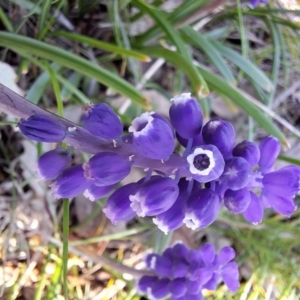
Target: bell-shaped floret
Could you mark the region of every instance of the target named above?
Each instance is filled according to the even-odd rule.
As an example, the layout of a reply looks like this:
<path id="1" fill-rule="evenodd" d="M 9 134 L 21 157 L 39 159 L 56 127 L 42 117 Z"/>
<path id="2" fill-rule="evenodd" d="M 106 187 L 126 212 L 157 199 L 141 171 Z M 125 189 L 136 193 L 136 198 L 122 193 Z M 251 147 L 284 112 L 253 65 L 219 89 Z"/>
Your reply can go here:
<path id="1" fill-rule="evenodd" d="M 67 130 L 66 126 L 65 126 L 51 118 L 44 115 L 40 115 L 36 114 L 31 116 L 26 120 L 22 119 L 18 124 L 21 132 L 28 138 L 35 141 L 42 142 L 62 142 L 66 135 Z"/>
<path id="2" fill-rule="evenodd" d="M 290 217 L 297 208 L 292 197 L 286 197 L 274 194 L 271 192 L 263 188 L 261 196 L 262 201 L 267 203 L 270 207 L 279 214 Z"/>
<path id="3" fill-rule="evenodd" d="M 218 215 L 220 208 L 221 201 L 219 196 L 213 191 L 209 189 L 203 189 L 194 193 L 189 197 L 187 201 L 185 218 L 183 222 L 187 225 L 186 226 L 194 230 L 197 228 L 205 228 L 214 222 Z"/>
<path id="4" fill-rule="evenodd" d="M 220 119 L 213 119 L 204 126 L 202 130 L 203 141 L 207 144 L 211 144 L 217 147 L 224 157 L 227 158 L 231 157 L 231 152 L 234 146 L 235 142 L 235 132 L 233 126 L 230 122 Z"/>
<path id="5" fill-rule="evenodd" d="M 57 178 L 62 171 L 68 166 L 71 160 L 71 158 L 70 154 L 67 149 L 59 148 L 52 150 L 45 153 L 39 157 L 38 162 L 38 174 L 41 178 L 45 180 L 49 180 Z"/>
<path id="6" fill-rule="evenodd" d="M 242 188 L 246 186 L 248 183 L 250 179 L 251 171 L 250 165 L 248 163 L 244 158 L 240 157 L 234 157 L 228 160 L 227 159 L 225 166 L 224 171 L 221 177 L 220 176 L 220 181 L 228 188 L 233 190 L 237 190 Z"/>
<path id="7" fill-rule="evenodd" d="M 300 187 L 299 175 L 297 173 L 297 169 L 294 170 L 290 168 L 284 168 L 277 171 L 265 174 L 262 180 L 263 188 L 273 194 L 278 195 L 284 197 L 292 197 L 299 191 Z"/>
<path id="8" fill-rule="evenodd" d="M 201 245 L 198 251 L 199 252 L 203 262 L 204 262 L 205 266 L 209 266 L 214 262 L 215 256 L 215 249 L 213 245 L 208 243 L 204 243 L 206 244 Z"/>
<path id="9" fill-rule="evenodd" d="M 167 256 L 163 256 L 153 253 L 155 254 L 151 254 L 147 255 L 146 260 L 146 262 L 147 268 L 155 272 L 158 276 L 167 277 L 172 277 L 172 262 L 171 257 Z"/>
<path id="10" fill-rule="evenodd" d="M 195 138 L 196 136 L 200 134 L 202 126 L 203 120 L 203 116 L 202 109 L 199 103 L 193 98 L 192 98 L 190 93 L 184 93 L 171 99 L 173 103 L 170 108 L 169 113 L 172 125 L 181 137 L 185 139 Z"/>
<path id="11" fill-rule="evenodd" d="M 246 140 L 236 145 L 233 150 L 232 153 L 234 157 L 240 157 L 244 158 L 249 164 L 251 168 L 252 167 L 259 163 L 260 156 L 260 152 L 258 147 L 253 143 L 249 141 Z"/>
<path id="12" fill-rule="evenodd" d="M 129 161 L 128 161 L 115 153 L 109 152 L 102 152 L 97 154 L 90 158 L 89 162 L 84 164 L 83 167 L 85 171 L 84 173 L 86 178 L 94 180 L 96 185 L 101 186 L 106 186 L 118 183 L 123 179 L 130 173 L 131 167 Z"/>
<path id="13" fill-rule="evenodd" d="M 257 195 L 252 192 L 250 192 L 251 199 L 249 204 L 247 208 L 243 213 L 243 215 L 246 220 L 247 221 L 252 224 L 255 225 L 261 222 L 263 218 L 264 211 L 263 206 L 260 199 L 257 196 Z"/>
<path id="14" fill-rule="evenodd" d="M 272 171 L 273 166 L 280 152 L 280 144 L 279 140 L 275 137 L 274 136 L 270 136 L 265 138 L 260 142 L 259 146 L 260 154 L 260 158 L 259 162 L 260 170 L 263 174 Z"/>
<path id="15" fill-rule="evenodd" d="M 248 188 L 244 188 L 237 190 L 233 190 L 229 189 L 225 192 L 224 199 L 224 204 L 227 209 L 232 212 L 236 214 L 244 212 L 248 207 L 250 203 L 251 199 L 251 196 L 249 191 Z"/>
<path id="16" fill-rule="evenodd" d="M 194 148 L 191 153 L 191 154 L 187 156 L 187 160 L 189 165 L 189 169 L 194 179 L 199 182 L 207 182 L 215 180 L 220 177 L 224 170 L 225 163 L 222 155 L 216 147 L 212 145 L 202 145 L 204 146 Z"/>
<path id="17" fill-rule="evenodd" d="M 128 221 L 134 218 L 136 214 L 131 208 L 131 202 L 129 198 L 131 194 L 134 194 L 136 189 L 137 185 L 136 183 L 132 183 L 125 185 L 116 190 L 108 199 L 105 207 L 103 211 L 109 220 L 114 224 L 121 221 Z"/>
<path id="18" fill-rule="evenodd" d="M 163 299 L 170 293 L 169 289 L 170 279 L 166 278 L 160 278 L 156 280 L 150 288 L 148 294 L 149 292 L 149 298 L 151 299 L 155 299 L 160 300 L 158 299 Z"/>
<path id="19" fill-rule="evenodd" d="M 122 134 L 123 128 L 122 124 L 119 118 L 111 107 L 105 103 L 98 104 L 93 104 L 86 107 L 84 113 L 82 117 L 83 127 L 87 130 L 92 134 L 109 140 L 116 139 Z"/>
<path id="20" fill-rule="evenodd" d="M 146 275 L 141 277 L 137 284 L 137 288 L 139 292 L 143 293 L 147 293 L 150 287 L 151 288 L 153 285 L 157 280 L 159 278 L 156 276 L 152 276 Z"/>
<path id="21" fill-rule="evenodd" d="M 175 145 L 174 136 L 171 128 L 167 120 L 165 121 L 161 119 L 162 117 L 157 117 L 157 114 L 153 113 L 145 112 L 141 116 L 136 118 L 132 122 L 132 124 L 129 128 L 129 132 L 133 132 L 133 144 L 136 150 L 141 154 L 147 157 L 155 159 L 160 159 L 167 160 L 173 152 Z"/>
<path id="22" fill-rule="evenodd" d="M 179 194 L 179 190 L 178 186 L 174 180 L 170 178 L 166 177 L 156 176 L 152 176 L 149 180 L 139 184 L 138 188 L 134 194 L 130 195 L 131 207 L 136 213 L 139 217 L 152 216 L 163 213 L 168 210 L 175 202 Z"/>
<path id="23" fill-rule="evenodd" d="M 166 211 L 156 216 L 157 217 L 153 219 L 154 224 L 156 224 L 160 230 L 161 230 L 166 234 L 170 231 L 172 231 L 182 226 L 184 217 L 185 215 L 185 203 L 188 195 L 187 192 L 187 185 L 188 185 L 186 180 L 180 180 L 179 185 L 178 183 L 179 189 L 179 195 L 176 200 L 174 204 Z"/>
<path id="24" fill-rule="evenodd" d="M 76 196 L 80 194 L 89 187 L 89 185 L 92 183 L 85 178 L 84 173 L 83 167 L 80 163 L 80 165 L 76 165 L 68 168 L 64 170 L 54 182 L 51 186 L 52 192 L 55 198 L 59 199 L 60 198 L 71 198 Z"/>
<path id="25" fill-rule="evenodd" d="M 98 186 L 95 184 L 93 184 L 87 188 L 84 192 L 84 196 L 89 199 L 89 200 L 94 201 L 98 199 L 102 198 L 108 195 L 113 189 L 116 185 L 115 184 L 107 186 Z"/>
<path id="26" fill-rule="evenodd" d="M 173 296 L 180 297 L 184 296 L 185 295 L 187 291 L 186 278 L 182 278 L 176 278 L 171 281 L 169 285 L 170 292 Z"/>

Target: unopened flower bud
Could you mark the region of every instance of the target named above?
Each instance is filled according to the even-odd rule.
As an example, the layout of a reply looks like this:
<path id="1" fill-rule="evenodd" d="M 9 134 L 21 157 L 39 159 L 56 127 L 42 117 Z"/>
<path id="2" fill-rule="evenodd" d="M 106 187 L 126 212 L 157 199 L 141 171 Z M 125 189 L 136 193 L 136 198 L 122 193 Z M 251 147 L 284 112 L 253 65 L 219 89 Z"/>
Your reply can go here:
<path id="1" fill-rule="evenodd" d="M 88 107 L 85 111 L 82 117 L 83 127 L 87 130 L 94 135 L 104 138 L 109 140 L 116 139 L 122 134 L 123 128 L 122 124 L 119 118 L 111 107 L 105 103 L 101 103 L 99 104 L 93 104 Z"/>
<path id="2" fill-rule="evenodd" d="M 58 122 L 44 115 L 40 115 L 36 114 L 31 116 L 26 120 L 21 119 L 18 125 L 22 133 L 28 138 L 35 141 L 42 142 L 59 142 L 63 141 L 66 135 L 67 130 L 65 126 Z"/>
<path id="3" fill-rule="evenodd" d="M 133 132 L 133 144 L 137 151 L 141 154 L 147 157 L 155 159 L 162 159 L 167 160 L 173 152 L 175 146 L 174 137 L 172 130 L 169 124 L 165 121 L 161 119 L 162 117 L 157 117 L 156 114 L 147 112 L 136 118 L 132 122 L 132 124 L 129 128 L 129 132 Z"/>
<path id="4" fill-rule="evenodd" d="M 175 202 L 178 196 L 179 192 L 178 186 L 174 180 L 170 178 L 166 177 L 156 176 L 152 176 L 149 180 L 140 184 L 135 193 L 130 196 L 131 208 L 135 211 L 138 216 L 143 217 L 148 216 L 152 216 L 163 213 L 169 209 Z"/>
<path id="5" fill-rule="evenodd" d="M 103 198 L 111 192 L 115 186 L 115 184 L 107 186 L 98 186 L 95 184 L 93 184 L 87 188 L 84 192 L 84 196 L 89 199 L 89 200 L 94 201 L 97 199 Z"/>
<path id="6" fill-rule="evenodd" d="M 258 162 L 260 158 L 260 152 L 258 147 L 253 143 L 245 140 L 245 141 L 242 142 L 236 145 L 233 150 L 232 153 L 234 157 L 242 157 L 249 163 L 250 167 L 251 167 L 255 166 Z"/>
<path id="7" fill-rule="evenodd" d="M 233 126 L 230 122 L 220 119 L 213 119 L 204 126 L 202 130 L 203 141 L 207 144 L 211 144 L 217 147 L 224 157 L 227 158 L 231 156 L 231 152 L 234 146 L 235 142 L 235 132 Z"/>
<path id="8" fill-rule="evenodd" d="M 234 157 L 228 160 L 227 159 L 225 166 L 224 171 L 221 177 L 220 178 L 221 182 L 228 188 L 233 190 L 237 190 L 242 188 L 246 186 L 249 183 L 251 171 L 250 166 L 246 160 L 244 158 L 240 157 Z"/>
<path id="9" fill-rule="evenodd" d="M 271 171 L 274 164 L 280 152 L 280 143 L 277 138 L 274 137 L 274 136 L 270 136 L 265 138 L 261 141 L 259 145 L 260 155 L 259 165 L 262 173 L 266 173 Z"/>
<path id="10" fill-rule="evenodd" d="M 121 221 L 128 221 L 134 218 L 136 214 L 132 209 L 130 206 L 131 202 L 129 198 L 131 194 L 134 194 L 136 189 L 137 184 L 135 183 L 131 183 L 118 188 L 108 199 L 105 208 L 104 207 L 103 211 L 109 220 L 114 224 Z"/>
<path id="11" fill-rule="evenodd" d="M 182 138 L 187 139 L 194 138 L 200 134 L 202 126 L 203 120 L 203 115 L 201 107 L 199 103 L 193 98 L 192 98 L 190 93 L 184 93 L 171 99 L 173 103 L 170 109 L 169 113 L 172 124 L 175 129 Z"/>
<path id="12" fill-rule="evenodd" d="M 71 198 L 76 196 L 82 193 L 91 183 L 86 179 L 84 175 L 84 171 L 81 164 L 80 165 L 76 165 L 68 168 L 64 170 L 54 182 L 51 186 L 52 192 L 55 198 Z"/>
<path id="13" fill-rule="evenodd" d="M 54 179 L 67 167 L 71 160 L 71 156 L 67 150 L 62 148 L 58 148 L 47 152 L 40 156 L 38 160 L 38 172 L 40 177 L 45 180 L 49 180 Z"/>
<path id="14" fill-rule="evenodd" d="M 237 190 L 233 190 L 229 189 L 225 192 L 224 199 L 224 204 L 227 209 L 232 212 L 237 214 L 243 212 L 247 209 L 249 205 L 251 200 L 251 196 L 249 191 L 248 188 L 244 188 Z"/>
<path id="15" fill-rule="evenodd" d="M 90 158 L 89 162 L 84 164 L 83 167 L 85 172 L 84 173 L 86 178 L 94 180 L 96 185 L 101 186 L 106 186 L 115 184 L 119 182 L 127 176 L 130 172 L 131 167 L 129 161 L 123 158 L 117 154 L 110 152 L 102 152 L 97 154 Z"/>

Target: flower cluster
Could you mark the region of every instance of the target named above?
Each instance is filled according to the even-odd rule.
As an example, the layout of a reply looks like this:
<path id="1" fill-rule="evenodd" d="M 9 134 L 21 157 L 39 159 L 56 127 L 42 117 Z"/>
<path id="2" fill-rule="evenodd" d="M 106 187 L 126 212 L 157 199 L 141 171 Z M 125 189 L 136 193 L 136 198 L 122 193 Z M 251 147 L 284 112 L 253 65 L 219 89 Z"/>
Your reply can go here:
<path id="1" fill-rule="evenodd" d="M 280 151 L 280 142 L 274 137 L 270 136 L 263 139 L 258 146 L 248 140 L 235 145 L 235 132 L 231 122 L 219 119 L 212 119 L 203 126 L 203 118 L 201 106 L 188 92 L 173 98 L 169 113 L 170 121 L 155 112 L 146 112 L 133 120 L 127 135 L 122 137 L 123 129 L 121 121 L 112 109 L 106 104 L 98 104 L 85 107 L 82 119 L 83 128 L 93 135 L 116 144 L 120 148 L 114 148 L 115 152 L 103 151 L 92 156 L 89 161 L 82 164 L 70 166 L 71 160 L 68 150 L 60 148 L 44 153 L 38 161 L 39 175 L 46 180 L 54 180 L 51 186 L 55 198 L 74 197 L 82 193 L 92 201 L 110 195 L 103 211 L 112 222 L 128 221 L 136 217 L 153 217 L 153 222 L 165 233 L 176 229 L 184 224 L 191 229 L 205 228 L 215 221 L 222 206 L 234 214 L 242 214 L 247 221 L 255 225 L 262 221 L 265 208 L 271 208 L 280 215 L 289 216 L 297 209 L 293 199 L 299 190 L 300 168 L 292 165 L 275 171 L 273 165 Z M 40 115 L 34 115 L 26 120 L 21 120 L 19 126 L 24 135 L 36 141 L 49 142 L 61 142 L 67 136 L 75 133 L 53 119 Z M 117 184 L 129 174 L 132 166 L 143 159 L 150 162 L 145 171 L 145 177 L 138 181 L 117 188 Z M 180 156 L 173 154 L 176 138 L 185 149 Z M 129 155 L 117 151 L 124 145 L 129 146 Z M 162 167 L 158 170 L 152 167 L 154 161 L 158 161 Z"/>
<path id="2" fill-rule="evenodd" d="M 202 293 L 202 289 L 215 290 L 219 282 L 224 281 L 228 289 L 233 292 L 239 288 L 239 283 L 238 279 L 239 275 L 238 266 L 233 260 L 235 256 L 235 252 L 233 248 L 229 247 L 223 247 L 217 256 L 214 247 L 210 244 L 204 244 L 197 250 L 188 249 L 185 245 L 179 243 L 166 249 L 161 255 L 155 254 L 149 254 L 146 258 L 146 267 L 153 272 L 153 275 L 143 276 L 138 283 L 138 290 L 142 293 L 147 293 L 150 299 L 162 299 L 171 294 L 171 300 L 189 300 L 194 299 L 199 300 L 203 299 Z"/>

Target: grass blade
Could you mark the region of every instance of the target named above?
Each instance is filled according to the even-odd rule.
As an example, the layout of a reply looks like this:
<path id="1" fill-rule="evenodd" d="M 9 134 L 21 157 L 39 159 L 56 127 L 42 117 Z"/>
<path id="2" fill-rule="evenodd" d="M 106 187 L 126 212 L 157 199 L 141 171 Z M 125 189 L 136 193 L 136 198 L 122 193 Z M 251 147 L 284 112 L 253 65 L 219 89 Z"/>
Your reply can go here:
<path id="1" fill-rule="evenodd" d="M 104 42 L 82 35 L 79 34 L 62 31 L 56 31 L 52 33 L 51 34 L 51 35 L 61 37 L 65 37 L 71 40 L 79 42 L 84 43 L 92 47 L 98 48 L 110 52 L 117 54 L 134 58 L 145 62 L 149 62 L 151 59 L 147 56 L 138 52 L 139 51 L 130 50 L 108 43 Z"/>
<path id="2" fill-rule="evenodd" d="M 0 31 L 0 45 L 7 47 L 18 53 L 27 52 L 56 62 L 64 66 L 79 72 L 80 73 L 93 78 L 132 100 L 136 104 L 146 109 L 150 109 L 150 106 L 146 103 L 147 101 L 142 94 L 138 91 L 130 84 L 118 76 L 83 58 L 72 53 L 54 46 L 33 39 L 18 35 Z"/>

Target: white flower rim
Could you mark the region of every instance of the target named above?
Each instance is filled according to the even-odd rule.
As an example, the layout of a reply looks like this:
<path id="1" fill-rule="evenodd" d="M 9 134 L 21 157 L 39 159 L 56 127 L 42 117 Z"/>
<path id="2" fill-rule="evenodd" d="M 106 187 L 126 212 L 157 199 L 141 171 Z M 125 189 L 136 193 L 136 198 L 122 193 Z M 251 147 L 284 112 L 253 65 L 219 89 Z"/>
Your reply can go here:
<path id="1" fill-rule="evenodd" d="M 179 95 L 172 98 L 171 99 L 170 101 L 174 103 L 174 105 L 183 104 L 185 104 L 187 101 L 191 99 L 191 93 L 183 93 Z"/>
<path id="2" fill-rule="evenodd" d="M 152 127 L 152 122 L 154 119 L 151 115 L 155 112 L 146 112 L 142 114 L 140 114 L 142 115 L 136 118 L 132 121 L 132 125 L 129 127 L 128 131 L 133 133 L 134 136 L 137 137 L 141 135 L 145 135 Z M 147 122 L 147 124 L 142 130 L 138 131 L 139 125 L 145 122 Z"/>
<path id="3" fill-rule="evenodd" d="M 189 164 L 189 169 L 192 174 L 196 175 L 200 175 L 207 176 L 215 166 L 215 160 L 213 154 L 214 153 L 210 150 L 205 150 L 201 148 L 196 148 L 192 154 L 188 155 L 187 160 Z M 210 161 L 210 164 L 208 168 L 204 170 L 201 171 L 197 169 L 194 165 L 194 159 L 197 155 L 201 155 L 199 154 L 206 154 L 208 157 Z"/>

